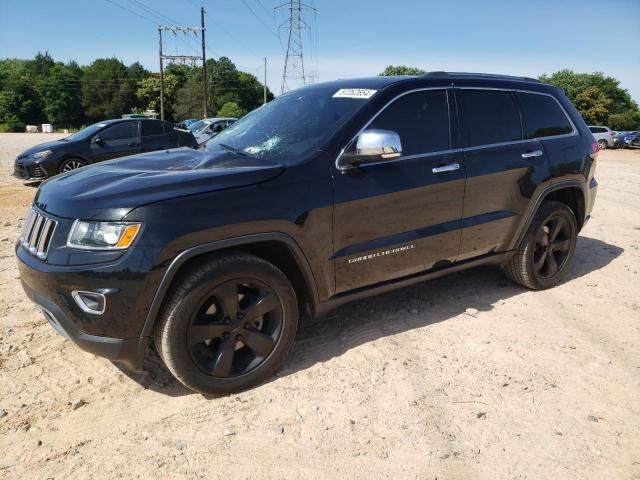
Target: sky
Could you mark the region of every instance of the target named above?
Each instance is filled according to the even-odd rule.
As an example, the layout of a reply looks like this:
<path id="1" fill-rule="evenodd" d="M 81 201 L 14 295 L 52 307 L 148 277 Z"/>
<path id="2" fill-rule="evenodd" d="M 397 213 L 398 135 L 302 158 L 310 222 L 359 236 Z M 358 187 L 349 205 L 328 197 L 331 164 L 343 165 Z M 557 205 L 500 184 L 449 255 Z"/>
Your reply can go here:
<path id="1" fill-rule="evenodd" d="M 341 1 L 335 0 L 304 0 L 316 10 L 305 10 L 305 20 L 311 29 L 303 31 L 303 52 L 306 72 L 316 81 L 377 75 L 389 64 L 404 64 L 428 70 L 467 71 L 532 76 L 568 68 L 578 72 L 601 71 L 618 79 L 640 104 L 640 0 L 476 0 L 394 0 Z M 276 94 L 280 92 L 288 30 L 278 27 L 285 21 L 286 11 L 273 9 L 287 0 L 48 0 L 0 0 L 0 57 L 32 58 L 38 51 L 47 51 L 57 60 L 86 64 L 98 57 L 117 57 L 127 64 L 138 61 L 151 71 L 158 71 L 158 23 L 197 27 L 200 21 L 199 6 L 206 8 L 207 57 L 227 56 L 241 69 L 263 78 L 263 57 L 267 57 L 267 84 Z M 166 34 L 165 53 L 199 55 L 199 40 Z"/>

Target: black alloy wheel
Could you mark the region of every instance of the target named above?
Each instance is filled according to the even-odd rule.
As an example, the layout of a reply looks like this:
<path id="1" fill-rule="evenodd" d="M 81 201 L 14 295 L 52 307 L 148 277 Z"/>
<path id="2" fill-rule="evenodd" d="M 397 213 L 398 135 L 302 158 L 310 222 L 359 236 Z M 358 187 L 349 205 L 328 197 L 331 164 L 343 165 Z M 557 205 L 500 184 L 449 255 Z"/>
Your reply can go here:
<path id="1" fill-rule="evenodd" d="M 187 334 L 190 353 L 197 366 L 205 373 L 220 378 L 227 378 L 241 376 L 257 368 L 273 351 L 280 337 L 282 330 L 283 307 L 276 294 L 270 287 L 259 281 L 251 279 L 233 279 L 220 284 L 201 303 L 195 312 Z"/>
<path id="2" fill-rule="evenodd" d="M 154 344 L 166 366 L 181 383 L 197 392 L 218 395 L 241 391 L 252 387 L 269 378 L 284 361 L 294 342 L 299 318 L 299 307 L 296 293 L 287 276 L 275 266 L 263 259 L 245 252 L 228 252 L 197 257 L 179 273 L 166 297 L 154 331 Z"/>
<path id="3" fill-rule="evenodd" d="M 505 274 L 514 282 L 530 289 L 537 290 L 549 288 L 559 283 L 567 270 L 576 248 L 578 228 L 574 213 L 568 205 L 555 201 L 546 201 L 540 207 L 522 240 L 510 259 L 503 267 Z"/>
<path id="4" fill-rule="evenodd" d="M 568 258 L 573 246 L 572 229 L 568 221 L 563 216 L 557 215 L 549 218 L 545 224 L 541 225 L 535 237 L 535 244 L 533 254 L 533 264 L 534 272 L 539 276 L 546 279 L 551 278 L 557 274 L 564 266 Z"/>

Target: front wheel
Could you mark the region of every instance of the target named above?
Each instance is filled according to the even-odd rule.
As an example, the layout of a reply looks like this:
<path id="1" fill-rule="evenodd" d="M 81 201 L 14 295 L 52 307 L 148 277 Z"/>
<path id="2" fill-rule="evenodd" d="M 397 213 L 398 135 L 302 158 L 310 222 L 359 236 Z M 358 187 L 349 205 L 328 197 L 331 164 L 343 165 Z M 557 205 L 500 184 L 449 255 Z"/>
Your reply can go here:
<path id="1" fill-rule="evenodd" d="M 76 158 L 70 158 L 63 161 L 60 165 L 58 169 L 59 173 L 63 173 L 78 169 L 87 165 L 87 163 L 80 159 Z"/>
<path id="2" fill-rule="evenodd" d="M 525 287 L 535 290 L 550 288 L 560 282 L 569 265 L 574 254 L 577 237 L 577 223 L 573 211 L 566 205 L 560 202 L 550 201 L 542 204 L 520 245 L 513 256 L 504 268 L 505 274 L 513 281 Z"/>
<path id="3" fill-rule="evenodd" d="M 167 367 L 178 380 L 190 389 L 206 394 L 228 394 L 252 387 L 269 377 L 280 366 L 293 344 L 298 324 L 298 307 L 295 291 L 285 275 L 273 265 L 255 256 L 243 253 L 235 253 L 213 257 L 206 263 L 195 266 L 180 274 L 180 278 L 169 294 L 155 331 L 155 345 Z"/>
<path id="4" fill-rule="evenodd" d="M 606 140 L 605 139 L 601 139 L 597 141 L 599 150 L 605 150 L 608 146 L 608 144 Z"/>

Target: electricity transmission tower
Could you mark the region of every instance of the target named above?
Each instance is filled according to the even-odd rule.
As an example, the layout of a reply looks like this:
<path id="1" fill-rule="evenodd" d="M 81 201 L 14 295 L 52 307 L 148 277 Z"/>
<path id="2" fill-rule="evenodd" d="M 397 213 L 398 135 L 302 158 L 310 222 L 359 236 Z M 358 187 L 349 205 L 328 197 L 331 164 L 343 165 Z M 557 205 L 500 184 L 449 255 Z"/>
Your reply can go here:
<path id="1" fill-rule="evenodd" d="M 204 18 L 205 12 L 203 7 L 201 7 L 201 27 L 178 27 L 158 26 L 159 39 L 160 93 L 160 118 L 164 121 L 164 73 L 163 68 L 165 59 L 169 63 L 189 64 L 194 67 L 199 59 L 202 61 L 203 73 L 203 118 L 207 118 L 207 107 L 208 101 L 205 44 L 205 27 Z M 169 55 L 163 54 L 163 32 L 171 32 L 175 35 L 179 32 L 186 34 L 192 33 L 196 36 L 200 33 L 202 44 L 202 55 Z"/>
<path id="2" fill-rule="evenodd" d="M 315 14 L 315 8 L 303 3 L 299 0 L 288 0 L 290 1 L 275 8 L 287 11 L 288 18 L 278 27 L 288 30 L 288 39 L 285 58 L 281 92 L 284 93 L 290 89 L 291 84 L 302 82 L 302 85 L 306 85 L 308 77 L 305 73 L 303 52 L 302 31 L 311 29 L 304 17 L 305 13 L 311 11 Z"/>

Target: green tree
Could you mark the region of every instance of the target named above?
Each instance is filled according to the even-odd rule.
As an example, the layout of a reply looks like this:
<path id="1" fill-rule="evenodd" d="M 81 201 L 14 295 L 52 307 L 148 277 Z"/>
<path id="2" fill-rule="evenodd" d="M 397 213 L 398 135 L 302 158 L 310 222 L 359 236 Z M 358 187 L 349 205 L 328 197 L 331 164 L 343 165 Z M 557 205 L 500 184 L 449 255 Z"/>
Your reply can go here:
<path id="1" fill-rule="evenodd" d="M 246 114 L 246 110 L 242 109 L 239 105 L 233 102 L 227 102 L 217 111 L 216 116 L 219 117 L 232 117 L 239 118 Z"/>
<path id="2" fill-rule="evenodd" d="M 395 66 L 393 65 L 388 65 L 384 70 L 379 76 L 384 76 L 407 75 L 422 75 L 426 73 L 425 71 L 419 68 L 415 67 L 410 67 L 402 65 Z"/>
<path id="3" fill-rule="evenodd" d="M 192 77 L 186 81 L 186 83 L 177 90 L 173 106 L 173 117 L 177 122 L 188 118 L 201 118 L 203 114 L 203 89 L 202 80 L 196 77 Z"/>
<path id="4" fill-rule="evenodd" d="M 79 127 L 84 121 L 82 105 L 82 93 L 81 88 L 82 70 L 74 61 L 66 65 L 58 63 L 49 69 L 47 77 L 38 83 L 37 90 L 42 100 L 43 110 L 47 117 L 48 121 L 58 128 L 67 127 Z"/>
<path id="5" fill-rule="evenodd" d="M 24 131 L 25 125 L 23 119 L 26 115 L 24 114 L 31 109 L 31 100 L 26 99 L 23 95 L 10 91 L 0 91 L 0 128 L 4 131 Z"/>
<path id="6" fill-rule="evenodd" d="M 638 111 L 629 110 L 622 113 L 614 113 L 609 116 L 608 125 L 613 130 L 621 131 L 640 130 L 640 112 Z"/>
<path id="7" fill-rule="evenodd" d="M 576 94 L 574 104 L 588 124 L 606 124 L 608 120 L 612 100 L 602 91 L 597 87 L 592 85 L 586 87 Z"/>
<path id="8" fill-rule="evenodd" d="M 639 112 L 637 103 L 633 101 L 628 91 L 620 86 L 620 82 L 613 77 L 607 76 L 600 72 L 590 73 L 576 73 L 568 69 L 564 69 L 549 75 L 540 76 L 541 81 L 555 85 L 563 89 L 568 97 L 579 111 L 587 123 L 608 124 L 612 121 L 620 123 L 623 119 L 631 121 L 634 117 L 634 112 Z"/>
<path id="9" fill-rule="evenodd" d="M 121 84 L 126 81 L 127 69 L 121 61 L 115 58 L 96 59 L 92 64 L 84 69 L 84 75 L 82 79 L 82 105 L 89 120 L 94 121 L 120 117 L 123 113 L 127 113 L 129 109 L 122 94 Z"/>
<path id="10" fill-rule="evenodd" d="M 156 76 L 151 76 L 140 80 L 136 94 L 144 109 L 154 110 L 160 112 L 160 79 Z M 167 119 L 172 119 L 173 106 L 178 87 L 178 78 L 172 74 L 166 74 L 164 77 L 164 100 L 165 114 Z"/>

